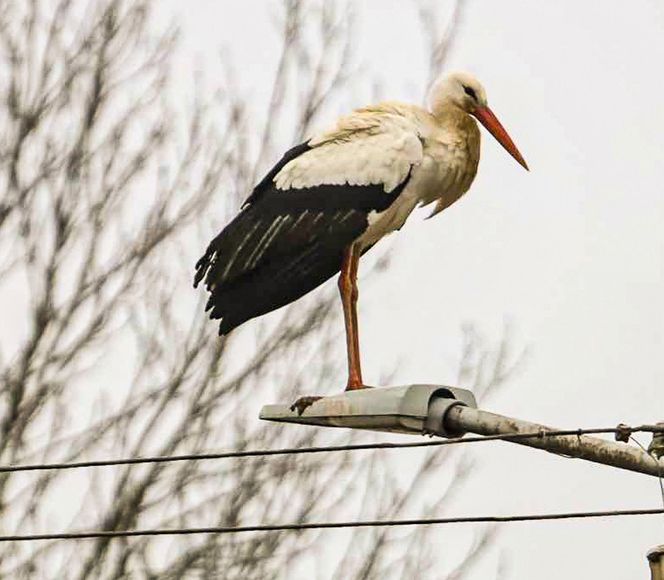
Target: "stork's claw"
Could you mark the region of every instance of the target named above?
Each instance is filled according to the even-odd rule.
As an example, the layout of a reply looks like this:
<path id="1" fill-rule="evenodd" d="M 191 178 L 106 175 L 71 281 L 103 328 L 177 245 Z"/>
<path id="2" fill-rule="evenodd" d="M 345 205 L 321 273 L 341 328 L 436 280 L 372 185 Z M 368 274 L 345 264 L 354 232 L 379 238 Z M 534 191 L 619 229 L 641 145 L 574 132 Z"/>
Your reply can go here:
<path id="1" fill-rule="evenodd" d="M 320 396 L 305 396 L 299 398 L 291 405 L 290 410 L 293 411 L 297 410 L 299 416 L 311 405 L 318 400 L 324 398 Z"/>

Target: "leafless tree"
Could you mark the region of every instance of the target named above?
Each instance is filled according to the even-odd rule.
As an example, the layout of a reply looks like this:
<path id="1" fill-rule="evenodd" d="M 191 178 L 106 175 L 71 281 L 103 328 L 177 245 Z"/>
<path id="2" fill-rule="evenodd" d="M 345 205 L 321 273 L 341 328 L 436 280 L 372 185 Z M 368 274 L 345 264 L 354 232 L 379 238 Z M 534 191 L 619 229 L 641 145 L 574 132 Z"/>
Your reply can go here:
<path id="1" fill-rule="evenodd" d="M 334 2 L 285 1 L 280 14 L 281 50 L 262 124 L 235 90 L 231 68 L 219 89 L 174 105 L 173 58 L 177 37 L 176 30 L 157 30 L 151 0 L 9 0 L 0 4 L 0 317 L 6 323 L 0 331 L 0 462 L 13 463 L 204 452 L 214 450 L 318 445 L 351 440 L 355 435 L 261 425 L 254 419 L 261 400 L 288 400 L 316 386 L 334 391 L 341 375 L 334 291 L 327 288 L 224 339 L 217 339 L 215 325 L 205 320 L 200 297 L 189 288 L 194 258 L 209 236 L 225 222 L 279 150 L 306 135 L 349 80 L 352 33 L 350 7 Z M 103 530 L 324 520 L 341 514 L 395 517 L 411 509 L 438 514 L 469 472 L 469 463 L 449 452 L 425 454 L 411 483 L 390 478 L 390 457 L 375 452 L 368 461 L 345 455 L 156 464 L 66 472 L 5 473 L 0 478 L 0 519 L 3 533 L 28 533 L 54 528 Z M 0 575 L 10 578 L 276 578 L 307 564 L 325 543 L 322 533 L 283 533 L 6 544 L 0 548 Z M 329 560 L 329 570 L 350 578 L 398 577 L 424 571 L 433 558 L 425 549 L 428 531 L 422 528 L 404 539 L 382 529 L 345 534 Z M 461 378 L 479 391 L 495 388 L 509 373 L 509 352 L 489 353 L 469 331 Z M 443 467 L 455 465 L 456 475 L 432 503 L 412 505 L 422 485 Z M 482 532 L 467 554 L 450 560 L 457 580 L 492 538 L 491 530 Z M 273 120 L 288 116 L 295 130 L 274 131 Z"/>

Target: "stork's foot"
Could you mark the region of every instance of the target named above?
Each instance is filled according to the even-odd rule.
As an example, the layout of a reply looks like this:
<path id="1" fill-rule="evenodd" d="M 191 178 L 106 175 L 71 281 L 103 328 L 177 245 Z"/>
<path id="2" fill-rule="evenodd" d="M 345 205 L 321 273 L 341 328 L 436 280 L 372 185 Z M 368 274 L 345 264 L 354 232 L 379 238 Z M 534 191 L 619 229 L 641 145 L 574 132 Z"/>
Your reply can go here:
<path id="1" fill-rule="evenodd" d="M 291 405 L 290 410 L 293 411 L 297 410 L 299 416 L 301 416 L 306 409 L 315 402 L 323 398 L 322 396 L 304 396 L 299 398 Z"/>

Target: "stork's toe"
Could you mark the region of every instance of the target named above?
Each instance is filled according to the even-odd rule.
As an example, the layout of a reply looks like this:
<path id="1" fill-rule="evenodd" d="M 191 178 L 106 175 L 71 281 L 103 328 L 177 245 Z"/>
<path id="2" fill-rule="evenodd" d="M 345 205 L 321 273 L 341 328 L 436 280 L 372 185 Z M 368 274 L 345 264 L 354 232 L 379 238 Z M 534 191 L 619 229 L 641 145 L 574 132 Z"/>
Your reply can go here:
<path id="1" fill-rule="evenodd" d="M 291 405 L 290 410 L 293 411 L 297 410 L 299 416 L 301 416 L 305 410 L 315 402 L 323 398 L 322 396 L 304 396 L 299 398 Z"/>

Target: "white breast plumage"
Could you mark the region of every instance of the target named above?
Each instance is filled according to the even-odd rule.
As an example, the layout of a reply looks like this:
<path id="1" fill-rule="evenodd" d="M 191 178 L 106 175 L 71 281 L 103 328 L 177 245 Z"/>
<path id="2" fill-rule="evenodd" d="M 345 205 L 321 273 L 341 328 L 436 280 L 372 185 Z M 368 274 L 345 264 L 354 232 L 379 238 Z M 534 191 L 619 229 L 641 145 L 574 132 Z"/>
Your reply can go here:
<path id="1" fill-rule="evenodd" d="M 423 153 L 421 162 L 413 166 L 408 184 L 395 202 L 387 209 L 382 212 L 372 212 L 369 216 L 369 227 L 358 241 L 364 247 L 371 245 L 384 236 L 401 228 L 418 203 L 421 207 L 437 201 L 435 209 L 431 215 L 434 215 L 461 197 L 469 188 L 476 173 L 479 156 L 479 131 L 472 120 L 467 128 L 470 138 L 460 143 L 454 136 L 457 132 L 447 132 L 444 125 L 440 126 L 427 116 L 419 115 L 417 119 Z"/>

